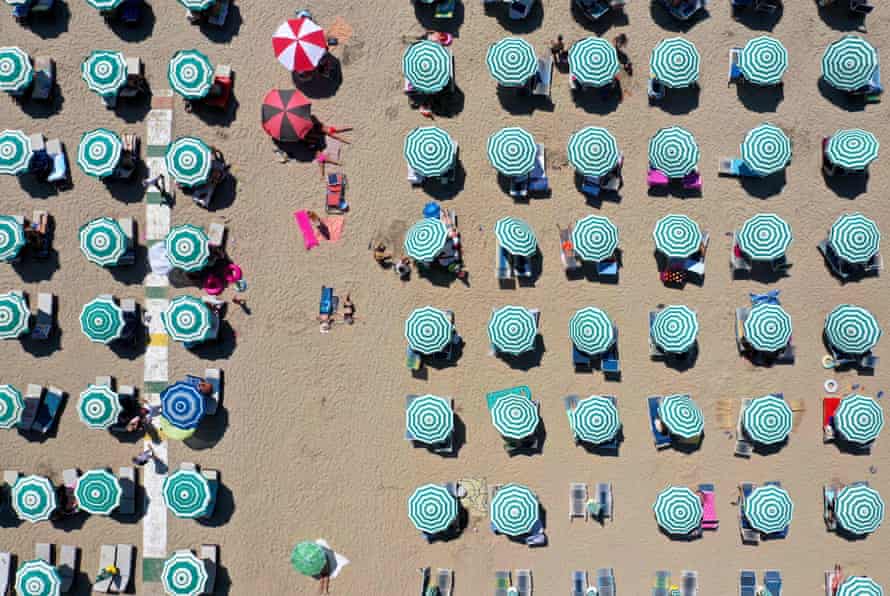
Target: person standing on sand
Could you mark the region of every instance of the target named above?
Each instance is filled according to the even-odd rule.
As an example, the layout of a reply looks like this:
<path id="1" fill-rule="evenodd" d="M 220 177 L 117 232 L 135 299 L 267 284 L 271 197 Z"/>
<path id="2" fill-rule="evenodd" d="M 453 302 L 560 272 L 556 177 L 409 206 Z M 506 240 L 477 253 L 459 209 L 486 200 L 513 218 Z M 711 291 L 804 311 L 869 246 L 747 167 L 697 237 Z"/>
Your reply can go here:
<path id="1" fill-rule="evenodd" d="M 133 463 L 138 466 L 142 466 L 155 457 L 152 446 L 148 445 L 140 454 L 132 458 Z"/>

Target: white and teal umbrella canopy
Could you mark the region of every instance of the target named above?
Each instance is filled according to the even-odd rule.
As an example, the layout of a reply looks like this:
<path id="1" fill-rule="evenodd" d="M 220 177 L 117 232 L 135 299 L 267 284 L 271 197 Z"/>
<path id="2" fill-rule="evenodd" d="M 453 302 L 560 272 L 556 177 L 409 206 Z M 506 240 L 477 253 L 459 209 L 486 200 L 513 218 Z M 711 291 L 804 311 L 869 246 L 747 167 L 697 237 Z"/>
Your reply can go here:
<path id="1" fill-rule="evenodd" d="M 653 237 L 656 250 L 670 258 L 687 258 L 700 250 L 703 238 L 701 230 L 697 223 L 686 215 L 670 214 L 663 217 L 657 221 L 653 231 Z"/>
<path id="2" fill-rule="evenodd" d="M 46 477 L 34 475 L 21 476 L 12 487 L 11 497 L 13 508 L 19 518 L 32 523 L 48 520 L 57 507 L 56 493 L 54 487 Z"/>
<path id="3" fill-rule="evenodd" d="M 488 326 L 489 339 L 493 347 L 499 352 L 514 355 L 518 355 L 534 349 L 538 333 L 536 316 L 526 307 L 508 305 L 493 311 Z"/>
<path id="4" fill-rule="evenodd" d="M 33 79 L 33 69 L 29 55 L 19 47 L 0 47 L 0 91 L 19 93 L 26 89 L 31 83 Z"/>
<path id="5" fill-rule="evenodd" d="M 25 244 L 24 226 L 12 216 L 0 215 L 0 260 L 10 262 L 16 259 Z"/>
<path id="6" fill-rule="evenodd" d="M 830 137 L 825 150 L 826 157 L 831 163 L 850 171 L 863 171 L 878 157 L 880 144 L 873 133 L 860 129 L 842 129 L 837 131 Z"/>
<path id="7" fill-rule="evenodd" d="M 100 430 L 107 429 L 117 422 L 122 410 L 118 395 L 106 385 L 89 385 L 80 395 L 77 408 L 79 418 L 88 428 Z"/>
<path id="8" fill-rule="evenodd" d="M 174 226 L 168 233 L 165 239 L 165 243 L 168 260 L 173 267 L 189 272 L 195 272 L 200 271 L 208 265 L 210 254 L 209 239 L 203 228 L 189 224 Z"/>
<path id="9" fill-rule="evenodd" d="M 19 337 L 29 331 L 30 312 L 23 296 L 18 293 L 5 293 L 0 295 L 0 339 L 14 339 Z"/>
<path id="10" fill-rule="evenodd" d="M 869 444 L 878 437 L 884 425 L 884 416 L 882 408 L 872 397 L 856 394 L 852 394 L 843 398 L 833 417 L 834 427 L 843 439 L 854 443 Z"/>
<path id="11" fill-rule="evenodd" d="M 842 259 L 850 263 L 868 263 L 880 250 L 881 233 L 874 221 L 859 213 L 851 213 L 840 216 L 832 225 L 829 232 L 828 240 L 834 252 Z"/>
<path id="12" fill-rule="evenodd" d="M 31 144 L 29 138 L 20 130 L 11 130 L 7 129 L 0 132 L 0 174 L 15 175 L 21 174 L 27 172 L 29 165 L 32 152 Z"/>
<path id="13" fill-rule="evenodd" d="M 677 486 L 668 486 L 657 495 L 653 508 L 658 525 L 669 534 L 677 536 L 686 536 L 701 526 L 703 515 L 703 510 L 700 497 L 687 487 Z"/>
<path id="14" fill-rule="evenodd" d="M 168 146 L 166 154 L 166 166 L 169 173 L 178 184 L 185 187 L 194 187 L 199 186 L 207 182 L 212 166 L 212 153 L 210 149 L 202 140 L 195 137 L 181 137 Z"/>
<path id="15" fill-rule="evenodd" d="M 574 251 L 583 261 L 598 262 L 610 259 L 614 255 L 619 243 L 619 232 L 617 227 L 611 220 L 604 216 L 588 215 L 577 221 L 571 232 L 571 239 Z"/>
<path id="16" fill-rule="evenodd" d="M 835 596 L 884 596 L 884 591 L 881 585 L 871 578 L 862 576 L 847 576 L 837 589 Z"/>
<path id="17" fill-rule="evenodd" d="M 429 306 L 413 310 L 406 321 L 404 332 L 410 348 L 414 351 L 424 354 L 433 354 L 441 351 L 453 340 L 454 328 L 451 318 L 448 313 L 434 307 Z"/>
<path id="18" fill-rule="evenodd" d="M 650 60 L 650 69 L 652 74 L 656 79 L 667 87 L 674 88 L 688 87 L 698 81 L 700 72 L 701 56 L 693 43 L 684 38 L 676 37 L 663 40 L 653 49 Z"/>
<path id="19" fill-rule="evenodd" d="M 85 174 L 98 178 L 105 178 L 111 176 L 117 168 L 121 158 L 123 147 L 120 137 L 114 132 L 104 128 L 98 128 L 84 134 L 78 147 L 77 164 Z"/>
<path id="20" fill-rule="evenodd" d="M 174 596 L 198 596 L 204 593 L 208 577 L 204 562 L 187 549 L 176 552 L 165 561 L 162 571 L 162 585 L 167 595 Z"/>
<path id="21" fill-rule="evenodd" d="M 403 56 L 402 63 L 403 74 L 412 86 L 420 93 L 434 94 L 442 91 L 449 84 L 452 77 L 452 59 L 450 53 L 440 44 L 426 39 L 412 44 L 406 50 Z"/>
<path id="22" fill-rule="evenodd" d="M 788 51 L 778 39 L 768 36 L 759 36 L 748 41 L 742 50 L 739 62 L 739 67 L 747 81 L 757 85 L 775 85 L 780 83 L 788 67 Z"/>
<path id="23" fill-rule="evenodd" d="M 749 258 L 755 261 L 769 262 L 784 256 L 793 240 L 793 235 L 790 225 L 776 214 L 768 213 L 759 213 L 746 220 L 737 235 L 737 240 L 740 250 Z"/>
<path id="24" fill-rule="evenodd" d="M 496 430 L 505 438 L 519 440 L 524 439 L 534 434 L 539 425 L 540 421 L 537 405 L 526 395 L 518 393 L 508 393 L 497 398 L 490 410 L 492 423 Z"/>
<path id="25" fill-rule="evenodd" d="M 217 0 L 179 0 L 180 3 L 190 11 L 203 11 L 208 9 L 214 5 Z"/>
<path id="26" fill-rule="evenodd" d="M 787 347 L 792 335 L 792 325 L 790 315 L 778 304 L 761 303 L 752 307 L 748 317 L 743 324 L 745 341 L 755 350 L 765 352 L 775 352 Z"/>
<path id="27" fill-rule="evenodd" d="M 81 312 L 80 319 L 82 332 L 93 342 L 108 344 L 121 336 L 125 325 L 123 312 L 113 299 L 99 297 L 84 305 Z"/>
<path id="28" fill-rule="evenodd" d="M 205 54 L 197 50 L 181 50 L 175 53 L 168 64 L 168 81 L 173 91 L 177 93 L 186 99 L 193 100 L 203 99 L 209 92 L 213 82 L 214 71 L 209 59 Z"/>
<path id="29" fill-rule="evenodd" d="M 569 335 L 572 342 L 579 350 L 590 355 L 597 355 L 606 352 L 615 342 L 615 330 L 614 323 L 603 310 L 593 307 L 585 307 L 575 312 L 569 323 Z"/>
<path id="30" fill-rule="evenodd" d="M 0 385 L 0 428 L 5 429 L 12 429 L 20 422 L 24 408 L 24 403 L 21 393 L 13 386 L 9 384 Z"/>
<path id="31" fill-rule="evenodd" d="M 101 217 L 85 223 L 79 230 L 79 243 L 81 252 L 85 255 L 88 260 L 98 265 L 107 267 L 117 265 L 127 250 L 128 240 L 123 230 L 117 221 L 108 217 Z"/>
<path id="32" fill-rule="evenodd" d="M 620 161 L 621 157 L 616 138 L 605 128 L 593 126 L 588 126 L 573 133 L 569 139 L 567 150 L 569 162 L 581 175 L 599 177 L 604 176 L 616 168 Z"/>
<path id="33" fill-rule="evenodd" d="M 575 42 L 570 48 L 568 57 L 570 74 L 580 83 L 585 86 L 602 87 L 612 83 L 620 68 L 617 51 L 609 42 L 604 39 L 596 37 L 588 37 Z"/>
<path id="34" fill-rule="evenodd" d="M 685 353 L 691 349 L 696 341 L 699 325 L 696 313 L 688 307 L 681 305 L 670 305 L 658 312 L 652 324 L 651 335 L 653 342 L 659 347 L 666 352 L 677 354 Z"/>
<path id="35" fill-rule="evenodd" d="M 882 331 L 877 321 L 871 312 L 861 307 L 848 304 L 841 304 L 834 308 L 826 318 L 824 329 L 827 341 L 837 350 L 847 354 L 863 354 L 871 350 L 878 342 L 882 335 Z"/>
<path id="36" fill-rule="evenodd" d="M 704 429 L 704 417 L 702 411 L 695 401 L 687 394 L 674 394 L 665 396 L 661 400 L 658 412 L 658 416 L 671 434 L 686 439 L 690 439 L 700 436 Z"/>
<path id="37" fill-rule="evenodd" d="M 835 501 L 834 509 L 838 525 L 848 532 L 858 535 L 863 535 L 875 532 L 880 526 L 884 517 L 885 504 L 879 492 L 865 484 L 860 483 L 845 486 L 838 494 Z"/>
<path id="38" fill-rule="evenodd" d="M 214 325 L 214 316 L 206 304 L 198 298 L 183 295 L 177 297 L 170 301 L 166 310 L 162 315 L 163 324 L 167 333 L 173 341 L 190 342 L 199 342 L 204 341 L 209 337 Z"/>
<path id="39" fill-rule="evenodd" d="M 75 490 L 75 495 L 79 508 L 95 515 L 110 515 L 120 504 L 122 490 L 117 478 L 109 472 L 103 469 L 88 470 L 78 478 Z"/>
<path id="40" fill-rule="evenodd" d="M 126 82 L 127 76 L 127 70 L 125 58 L 121 52 L 102 50 L 95 50 L 83 62 L 81 68 L 82 77 L 88 85 L 89 89 L 102 96 L 111 96 L 116 95 Z"/>
<path id="41" fill-rule="evenodd" d="M 408 512 L 409 518 L 413 524 L 419 531 L 429 534 L 438 534 L 448 529 L 456 520 L 458 513 L 458 505 L 457 500 L 444 486 L 437 484 L 427 484 L 417 488 L 408 499 Z"/>
<path id="42" fill-rule="evenodd" d="M 822 74 L 825 81 L 830 85 L 840 90 L 849 92 L 858 90 L 868 84 L 875 70 L 879 64 L 878 52 L 868 41 L 861 37 L 853 35 L 847 35 L 827 46 L 822 58 Z"/>
<path id="43" fill-rule="evenodd" d="M 443 250 L 448 239 L 448 228 L 440 219 L 430 218 L 424 218 L 413 225 L 406 234 L 404 242 L 404 248 L 407 255 L 416 261 L 426 263 L 433 261 Z"/>
<path id="44" fill-rule="evenodd" d="M 61 592 L 61 578 L 56 567 L 41 559 L 35 559 L 22 564 L 16 572 L 15 587 L 17 596 L 58 596 Z"/>
<path id="45" fill-rule="evenodd" d="M 530 533 L 539 521 L 540 505 L 536 495 L 528 488 L 522 485 L 510 483 L 500 488 L 490 503 L 490 513 L 491 521 L 498 532 L 510 536 L 519 536 Z"/>
<path id="46" fill-rule="evenodd" d="M 538 60 L 532 45 L 522 38 L 512 37 L 506 37 L 491 45 L 488 50 L 486 61 L 491 76 L 498 84 L 507 87 L 520 87 L 526 84 L 537 71 Z"/>
<path id="47" fill-rule="evenodd" d="M 198 472 L 191 470 L 185 470 L 179 469 L 165 478 L 162 487 L 162 496 L 167 507 L 176 517 L 185 518 L 198 518 L 208 515 L 212 501 L 212 493 L 208 482 L 204 476 Z"/>
<path id="48" fill-rule="evenodd" d="M 444 442 L 452 435 L 454 428 L 454 415 L 451 403 L 444 398 L 435 395 L 427 394 L 413 399 L 406 409 L 406 428 L 415 441 L 423 442 L 430 445 Z"/>
<path id="49" fill-rule="evenodd" d="M 123 0 L 86 0 L 88 5 L 97 10 L 105 12 L 106 11 L 110 11 L 115 9 L 121 4 Z"/>
<path id="50" fill-rule="evenodd" d="M 512 217 L 505 217 L 497 221 L 494 229 L 496 238 L 501 248 L 513 255 L 531 257 L 537 253 L 538 249 L 538 245 L 536 236 L 530 225 L 523 220 Z"/>
<path id="51" fill-rule="evenodd" d="M 767 123 L 758 126 L 748 132 L 740 147 L 742 159 L 749 168 L 763 177 L 781 171 L 790 163 L 792 155 L 792 148 L 790 139 L 778 126 Z"/>
<path id="52" fill-rule="evenodd" d="M 744 514 L 751 526 L 756 530 L 765 534 L 771 534 L 783 531 L 790 525 L 793 515 L 794 506 L 789 494 L 785 489 L 774 485 L 757 486 L 744 501 Z"/>
<path id="53" fill-rule="evenodd" d="M 791 432 L 793 424 L 793 414 L 791 408 L 783 398 L 775 395 L 766 395 L 751 400 L 749 404 L 743 409 L 742 424 L 747 435 L 753 442 L 765 445 L 773 445 L 785 441 Z"/>
<path id="54" fill-rule="evenodd" d="M 456 145 L 449 134 L 441 128 L 431 126 L 429 127 L 418 127 L 414 129 L 406 136 L 404 144 L 404 156 L 409 167 L 422 176 L 427 177 L 440 176 L 451 170 L 454 166 L 456 157 Z"/>
<path id="55" fill-rule="evenodd" d="M 514 177 L 527 175 L 533 170 L 536 158 L 537 148 L 535 141 L 532 135 L 524 129 L 519 127 L 507 127 L 496 132 L 489 137 L 487 145 L 488 158 L 494 168 L 503 175 Z"/>
<path id="56" fill-rule="evenodd" d="M 592 395 L 584 399 L 580 400 L 570 416 L 570 420 L 575 437 L 580 441 L 593 444 L 602 444 L 613 440 L 617 435 L 621 427 L 621 422 L 617 408 L 610 398 L 598 395 Z"/>
<path id="57" fill-rule="evenodd" d="M 662 172 L 670 178 L 678 178 L 683 177 L 696 169 L 700 154 L 699 147 L 692 133 L 681 127 L 674 126 L 660 129 L 649 141 L 648 150 L 649 162 L 653 168 Z"/>

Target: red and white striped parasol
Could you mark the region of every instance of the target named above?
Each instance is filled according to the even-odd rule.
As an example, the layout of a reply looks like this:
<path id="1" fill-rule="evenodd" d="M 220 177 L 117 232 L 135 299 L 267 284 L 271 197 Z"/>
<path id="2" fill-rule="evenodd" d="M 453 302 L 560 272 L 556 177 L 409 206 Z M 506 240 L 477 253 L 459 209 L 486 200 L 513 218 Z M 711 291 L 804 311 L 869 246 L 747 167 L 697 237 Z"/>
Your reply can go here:
<path id="1" fill-rule="evenodd" d="M 307 18 L 302 18 L 291 19 L 281 25 L 274 34 L 272 40 L 274 52 L 278 60 L 289 70 L 299 73 L 312 71 L 316 68 L 328 49 L 325 32 L 318 24 Z"/>

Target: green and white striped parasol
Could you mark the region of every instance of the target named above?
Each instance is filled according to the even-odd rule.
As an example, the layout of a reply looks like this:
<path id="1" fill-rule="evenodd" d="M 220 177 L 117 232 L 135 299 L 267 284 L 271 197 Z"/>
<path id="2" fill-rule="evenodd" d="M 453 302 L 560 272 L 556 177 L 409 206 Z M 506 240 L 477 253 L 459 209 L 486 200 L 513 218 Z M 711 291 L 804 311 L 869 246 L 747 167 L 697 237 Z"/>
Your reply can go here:
<path id="1" fill-rule="evenodd" d="M 743 324 L 745 341 L 755 350 L 765 352 L 776 352 L 786 347 L 791 339 L 792 331 L 792 325 L 790 315 L 778 304 L 761 303 L 752 307 L 748 317 Z"/>
<path id="2" fill-rule="evenodd" d="M 408 499 L 408 514 L 411 521 L 419 531 L 429 534 L 438 534 L 448 529 L 454 522 L 458 514 L 458 505 L 457 500 L 444 486 L 437 484 L 427 484 L 417 488 Z"/>
<path id="3" fill-rule="evenodd" d="M 792 521 L 794 506 L 789 494 L 785 489 L 774 485 L 757 486 L 744 501 L 743 513 L 752 527 L 756 530 L 765 534 L 771 534 L 780 532 L 786 529 Z"/>
<path id="4" fill-rule="evenodd" d="M 20 422 L 24 408 L 24 403 L 21 393 L 13 386 L 9 384 L 0 385 L 0 428 L 5 429 L 12 429 Z"/>
<path id="5" fill-rule="evenodd" d="M 15 217 L 3 215 L 0 218 L 0 260 L 8 262 L 15 260 L 18 256 L 25 243 L 24 227 Z"/>
<path id="6" fill-rule="evenodd" d="M 658 525 L 668 533 L 677 536 L 687 535 L 701 527 L 703 512 L 701 500 L 699 496 L 687 487 L 677 486 L 668 486 L 657 495 L 653 508 Z"/>
<path id="7" fill-rule="evenodd" d="M 204 562 L 197 558 L 190 550 L 181 550 L 176 552 L 164 562 L 161 578 L 164 591 L 171 596 L 197 596 L 204 594 L 208 577 Z"/>
<path id="8" fill-rule="evenodd" d="M 689 394 L 674 394 L 665 396 L 661 400 L 658 412 L 658 417 L 667 428 L 670 434 L 686 439 L 690 439 L 700 436 L 704 429 L 704 417 L 701 409 Z"/>
<path id="9" fill-rule="evenodd" d="M 182 518 L 197 518 L 206 516 L 210 510 L 212 501 L 212 493 L 207 479 L 197 471 L 179 469 L 165 478 L 162 487 L 162 495 L 167 508 L 176 516 Z"/>
<path id="10" fill-rule="evenodd" d="M 505 217 L 496 222 L 494 230 L 497 241 L 501 248 L 513 255 L 531 257 L 537 253 L 538 248 L 537 239 L 534 232 L 531 228 L 528 223 L 520 219 L 512 217 Z"/>
<path id="11" fill-rule="evenodd" d="M 85 305 L 81 311 L 80 320 L 82 332 L 93 342 L 108 344 L 112 341 L 118 339 L 122 334 L 125 324 L 122 311 L 112 298 L 98 297 Z"/>
<path id="12" fill-rule="evenodd" d="M 695 344 L 699 326 L 696 313 L 686 306 L 678 305 L 672 305 L 664 308 L 657 313 L 654 320 L 650 331 L 653 342 L 659 347 L 666 352 L 677 354 L 687 353 Z"/>
<path id="13" fill-rule="evenodd" d="M 213 82 L 214 71 L 209 59 L 205 54 L 197 50 L 180 50 L 172 57 L 168 65 L 168 81 L 173 91 L 177 93 L 186 99 L 193 100 L 203 99 L 209 92 Z"/>
<path id="14" fill-rule="evenodd" d="M 611 83 L 619 71 L 620 66 L 616 49 L 604 39 L 596 37 L 587 37 L 576 42 L 571 46 L 568 57 L 570 74 L 583 86 L 603 87 Z"/>
<path id="15" fill-rule="evenodd" d="M 825 81 L 830 85 L 840 90 L 849 92 L 858 90 L 868 84 L 879 65 L 878 51 L 867 41 L 861 37 L 853 35 L 846 35 L 827 46 L 822 58 L 822 74 Z"/>
<path id="16" fill-rule="evenodd" d="M 598 395 L 592 395 L 579 401 L 575 409 L 571 411 L 570 418 L 572 429 L 577 440 L 593 444 L 602 444 L 613 440 L 619 432 L 621 425 L 619 414 L 616 406 L 610 398 Z"/>
<path id="17" fill-rule="evenodd" d="M 123 0 L 86 0 L 88 5 L 97 10 L 104 12 L 111 11 L 117 8 L 121 4 Z"/>
<path id="18" fill-rule="evenodd" d="M 491 420 L 496 430 L 505 438 L 519 440 L 524 439 L 532 435 L 539 426 L 540 420 L 537 406 L 528 396 L 517 393 L 508 393 L 497 398 L 491 408 Z"/>
<path id="19" fill-rule="evenodd" d="M 844 440 L 860 444 L 869 444 L 878 437 L 884 425 L 884 416 L 882 408 L 872 397 L 856 394 L 852 394 L 843 398 L 835 412 L 833 418 L 834 427 Z"/>
<path id="20" fill-rule="evenodd" d="M 85 174 L 98 178 L 103 178 L 111 176 L 117 168 L 121 158 L 123 146 L 120 138 L 116 133 L 104 128 L 98 128 L 84 134 L 78 147 L 77 164 Z"/>
<path id="21" fill-rule="evenodd" d="M 573 133 L 568 142 L 567 152 L 569 161 L 576 171 L 585 176 L 603 177 L 616 168 L 620 161 L 621 157 L 616 138 L 605 128 L 593 126 L 588 126 Z"/>
<path id="22" fill-rule="evenodd" d="M 793 422 L 793 415 L 790 407 L 783 398 L 775 395 L 766 395 L 751 400 L 744 409 L 742 417 L 742 424 L 745 431 L 752 441 L 765 445 L 772 445 L 785 441 L 792 430 Z"/>
<path id="23" fill-rule="evenodd" d="M 417 92 L 431 94 L 440 93 L 450 82 L 453 75 L 452 70 L 452 59 L 450 54 L 441 44 L 427 40 L 423 40 L 412 44 L 406 50 L 403 56 L 402 63 L 403 74 Z"/>
<path id="24" fill-rule="evenodd" d="M 514 37 L 506 37 L 491 45 L 488 50 L 486 61 L 491 76 L 498 84 L 507 87 L 520 87 L 526 84 L 533 75 L 537 72 L 538 60 L 533 47 L 525 39 Z"/>
<path id="25" fill-rule="evenodd" d="M 34 475 L 20 477 L 12 487 L 12 502 L 13 508 L 20 519 L 33 523 L 48 520 L 57 507 L 56 493 L 54 487 L 46 477 Z"/>
<path id="26" fill-rule="evenodd" d="M 210 254 L 209 238 L 202 228 L 189 224 L 172 227 L 165 238 L 165 243 L 168 260 L 173 267 L 189 272 L 198 272 L 207 266 Z"/>
<path id="27" fill-rule="evenodd" d="M 648 147 L 648 155 L 650 163 L 653 168 L 662 172 L 670 178 L 680 178 L 685 176 L 696 169 L 700 154 L 698 145 L 692 133 L 685 129 L 677 126 L 660 129 L 650 140 Z"/>
<path id="28" fill-rule="evenodd" d="M 33 69 L 29 55 L 25 51 L 18 47 L 0 47 L 0 91 L 12 93 L 19 93 L 24 91 L 31 83 L 33 79 Z"/>
<path id="29" fill-rule="evenodd" d="M 610 259 L 614 255 L 619 243 L 619 234 L 617 226 L 605 216 L 588 215 L 577 221 L 571 232 L 571 240 L 574 252 L 584 261 L 598 262 Z"/>
<path id="30" fill-rule="evenodd" d="M 180 4 L 187 8 L 188 10 L 198 12 L 206 10 L 213 6 L 217 0 L 179 0 Z"/>
<path id="31" fill-rule="evenodd" d="M 786 49 L 778 39 L 768 36 L 759 36 L 748 41 L 743 48 L 739 61 L 739 67 L 746 80 L 757 85 L 776 85 L 780 83 L 788 67 L 788 53 Z"/>
<path id="32" fill-rule="evenodd" d="M 578 350 L 590 355 L 597 355 L 606 352 L 615 342 L 615 333 L 614 324 L 607 314 L 600 309 L 593 307 L 585 307 L 575 312 L 569 323 L 569 337 Z"/>
<path id="33" fill-rule="evenodd" d="M 674 88 L 688 87 L 699 80 L 701 58 L 697 49 L 693 43 L 681 37 L 666 38 L 657 44 L 653 50 L 650 59 L 650 69 L 653 77 L 667 87 Z"/>
<path id="34" fill-rule="evenodd" d="M 864 535 L 872 533 L 878 529 L 883 521 L 885 507 L 883 499 L 878 491 L 862 483 L 845 486 L 837 495 L 834 505 L 834 509 L 838 525 L 845 530 L 856 535 Z"/>
<path id="35" fill-rule="evenodd" d="M 455 164 L 457 146 L 448 133 L 441 128 L 432 127 L 418 127 L 414 129 L 406 136 L 404 144 L 404 155 L 408 166 L 421 176 L 428 177 L 440 176 L 451 170 Z"/>
<path id="36" fill-rule="evenodd" d="M 181 137 L 168 146 L 166 154 L 166 165 L 168 172 L 179 185 L 186 187 L 195 187 L 206 183 L 209 177 L 212 165 L 212 154 L 210 149 L 202 140 L 195 137 Z"/>
<path id="37" fill-rule="evenodd" d="M 60 596 L 62 581 L 57 568 L 42 559 L 35 559 L 22 564 L 16 572 L 15 587 L 17 596 Z"/>
<path id="38" fill-rule="evenodd" d="M 496 351 L 514 355 L 518 355 L 533 350 L 538 333 L 536 316 L 526 308 L 518 306 L 505 306 L 493 312 L 488 325 L 488 331 L 490 342 Z"/>
<path id="39" fill-rule="evenodd" d="M 451 403 L 444 398 L 435 395 L 427 394 L 413 398 L 406 410 L 406 429 L 414 440 L 431 445 L 444 442 L 452 435 L 454 428 L 454 415 Z"/>
<path id="40" fill-rule="evenodd" d="M 451 318 L 448 313 L 434 307 L 428 306 L 413 311 L 406 320 L 404 333 L 411 350 L 425 354 L 432 354 L 442 351 L 452 340 L 454 333 L 454 328 Z"/>
<path id="41" fill-rule="evenodd" d="M 7 130 L 0 131 L 0 174 L 15 175 L 21 174 L 28 171 L 32 150 L 29 138 L 20 130 Z"/>
<path id="42" fill-rule="evenodd" d="M 829 139 L 825 151 L 826 157 L 831 163 L 850 171 L 864 171 L 873 160 L 877 159 L 880 145 L 878 139 L 870 132 L 860 129 L 843 129 L 835 132 Z"/>
<path id="43" fill-rule="evenodd" d="M 745 221 L 737 235 L 737 242 L 740 250 L 749 258 L 755 261 L 769 262 L 784 256 L 793 239 L 792 231 L 790 225 L 776 214 L 768 213 L 759 213 Z"/>
<path id="44" fill-rule="evenodd" d="M 30 312 L 23 296 L 19 293 L 15 292 L 0 294 L 0 339 L 14 339 L 19 337 L 29 331 Z"/>
<path id="45" fill-rule="evenodd" d="M 80 395 L 77 407 L 79 419 L 89 428 L 100 430 L 107 429 L 117 422 L 122 410 L 118 395 L 106 385 L 89 385 Z"/>
<path id="46" fill-rule="evenodd" d="M 75 495 L 79 508 L 95 515 L 110 515 L 120 504 L 122 490 L 117 478 L 109 472 L 103 469 L 88 470 L 79 477 L 75 490 Z"/>
<path id="47" fill-rule="evenodd" d="M 535 163 L 537 148 L 534 138 L 529 132 L 519 127 L 507 127 L 496 132 L 489 137 L 487 145 L 488 158 L 492 165 L 497 171 L 505 176 L 515 177 L 528 175 L 533 169 Z"/>
<path id="48" fill-rule="evenodd" d="M 204 302 L 197 298 L 183 295 L 175 298 L 169 303 L 166 311 L 162 313 L 163 324 L 167 333 L 173 341 L 188 342 L 198 342 L 205 341 L 210 335 L 215 323 L 215 316 Z"/>
<path id="49" fill-rule="evenodd" d="M 426 263 L 433 261 L 443 250 L 448 239 L 448 228 L 441 220 L 433 218 L 426 218 L 414 224 L 405 235 L 404 248 L 407 255 L 416 261 Z"/>
<path id="50" fill-rule="evenodd" d="M 125 58 L 121 52 L 102 50 L 94 50 L 83 62 L 81 68 L 82 77 L 86 82 L 90 90 L 102 96 L 115 96 L 127 81 L 127 70 Z"/>
<path id="51" fill-rule="evenodd" d="M 884 591 L 881 585 L 871 578 L 862 576 L 847 576 L 839 586 L 834 596 L 884 596 Z"/>
<path id="52" fill-rule="evenodd" d="M 530 533 L 539 521 L 540 507 L 537 497 L 530 489 L 522 485 L 510 483 L 505 485 L 499 489 L 490 504 L 490 512 L 491 522 L 498 533 L 505 534 L 509 536 L 519 536 Z"/>
<path id="53" fill-rule="evenodd" d="M 653 237 L 655 244 L 655 248 L 669 258 L 686 258 L 701 250 L 703 235 L 697 223 L 686 215 L 670 214 L 663 217 L 657 221 L 653 231 Z"/>
<path id="54" fill-rule="evenodd" d="M 829 231 L 828 241 L 833 251 L 842 259 L 850 263 L 868 263 L 880 250 L 881 233 L 874 221 L 859 213 L 841 215 L 832 225 Z"/>
<path id="55" fill-rule="evenodd" d="M 740 147 L 742 159 L 749 168 L 762 176 L 766 176 L 781 171 L 790 163 L 792 155 L 791 141 L 779 127 L 766 123 L 758 126 L 748 132 Z"/>
<path id="56" fill-rule="evenodd" d="M 826 318 L 824 330 L 828 342 L 837 350 L 846 354 L 864 354 L 872 349 L 877 343 L 882 335 L 882 331 L 877 321 L 871 312 L 861 307 L 848 304 L 841 304 L 834 308 Z"/>
<path id="57" fill-rule="evenodd" d="M 108 217 L 101 217 L 85 223 L 79 230 L 79 242 L 81 251 L 89 261 L 101 266 L 114 266 L 118 264 L 121 258 L 127 251 L 128 240 L 123 230 L 117 221 Z"/>

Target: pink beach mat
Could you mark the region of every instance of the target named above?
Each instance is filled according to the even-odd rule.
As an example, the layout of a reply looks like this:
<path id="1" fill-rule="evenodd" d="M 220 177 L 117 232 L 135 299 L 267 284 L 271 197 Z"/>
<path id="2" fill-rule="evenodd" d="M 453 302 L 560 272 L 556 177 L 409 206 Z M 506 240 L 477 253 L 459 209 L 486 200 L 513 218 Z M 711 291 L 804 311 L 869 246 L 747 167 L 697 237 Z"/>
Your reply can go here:
<path id="1" fill-rule="evenodd" d="M 295 221 L 303 236 L 304 244 L 306 250 L 309 250 L 319 245 L 319 242 L 316 236 L 311 222 L 306 211 L 304 210 L 299 210 L 294 213 Z"/>

